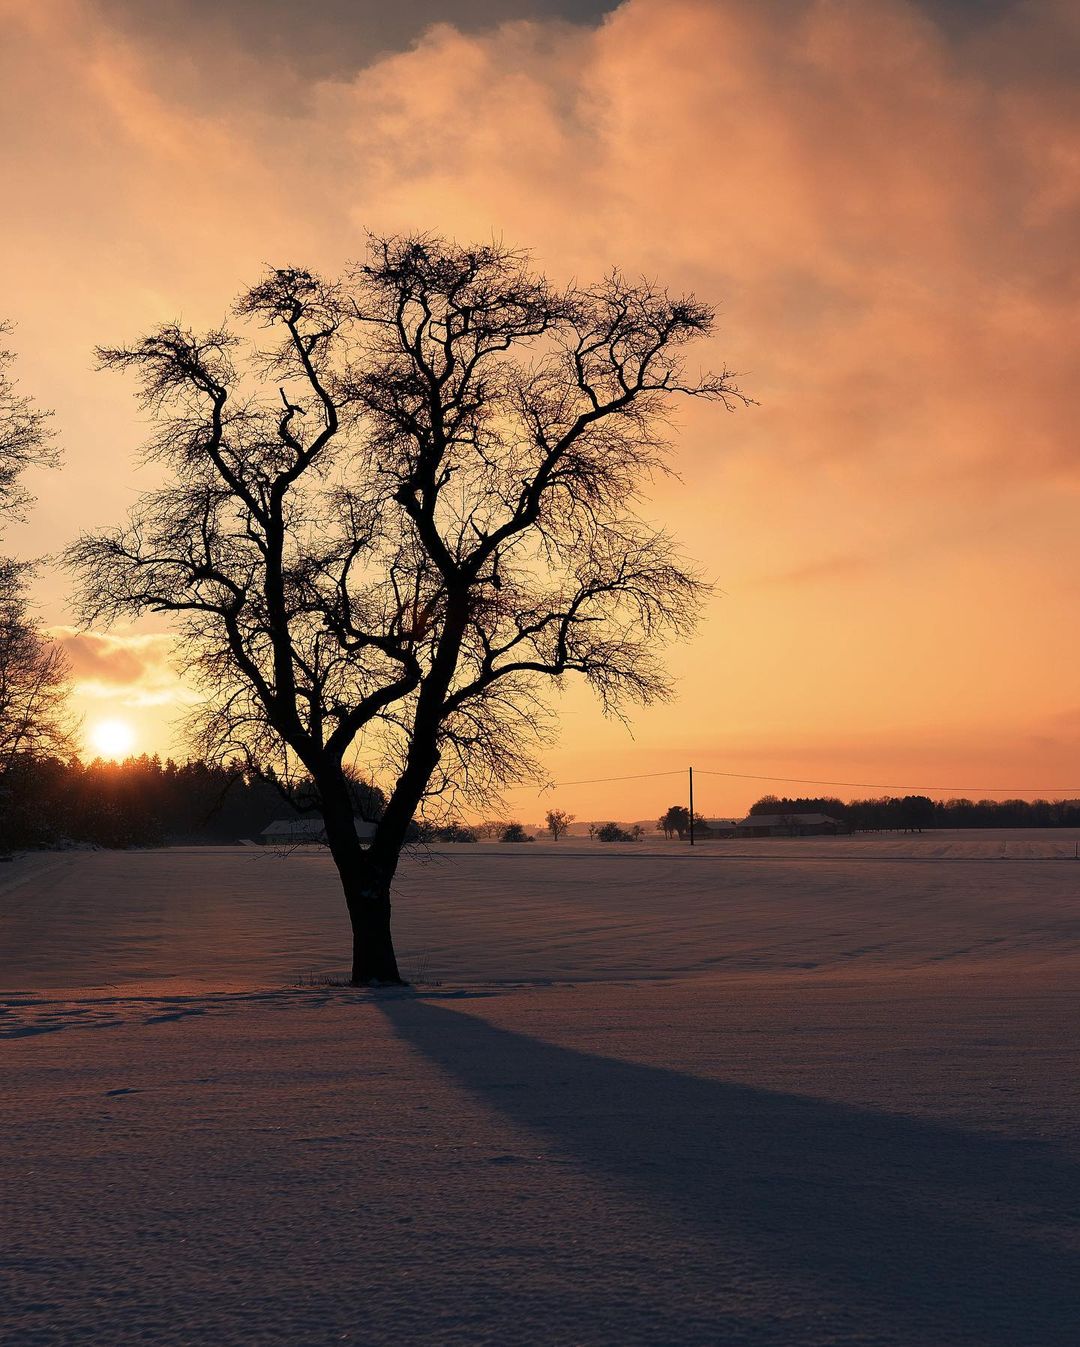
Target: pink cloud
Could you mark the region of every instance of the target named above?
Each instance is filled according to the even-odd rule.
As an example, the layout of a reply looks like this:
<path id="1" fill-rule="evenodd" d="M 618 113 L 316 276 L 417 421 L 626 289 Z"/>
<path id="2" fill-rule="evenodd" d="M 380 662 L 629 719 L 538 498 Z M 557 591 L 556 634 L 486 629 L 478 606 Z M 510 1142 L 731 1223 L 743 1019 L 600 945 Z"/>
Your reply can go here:
<path id="1" fill-rule="evenodd" d="M 642 720 L 635 754 L 682 752 L 687 703 L 716 709 L 693 723 L 710 743 L 732 716 L 756 745 L 804 744 L 808 720 L 834 745 L 846 734 L 897 760 L 897 746 L 941 768 L 965 766 L 947 725 L 977 753 L 989 726 L 1017 725 L 994 744 L 1030 771 L 1020 737 L 1055 703 L 1046 685 L 1080 660 L 1071 576 L 1080 568 L 1074 501 L 1080 478 L 1074 406 L 1080 375 L 1075 257 L 1080 236 L 1080 99 L 1074 80 L 1080 25 L 1070 0 L 1037 0 L 975 25 L 959 43 L 906 0 L 627 0 L 594 31 L 554 22 L 508 24 L 478 35 L 435 26 L 411 50 L 376 61 L 345 79 L 301 80 L 285 65 L 230 56 L 231 96 L 194 109 L 183 63 L 198 63 L 197 37 L 181 55 L 117 33 L 81 0 L 0 1 L 7 37 L 0 59 L 0 103 L 12 132 L 0 149 L 4 180 L 21 182 L 34 164 L 33 191 L 15 192 L 5 216 L 2 288 L 20 332 L 22 378 L 56 412 L 70 449 L 65 474 L 46 486 L 25 552 L 58 548 L 78 527 L 117 520 L 141 485 L 129 466 L 142 427 L 125 388 L 87 373 L 91 343 L 122 338 L 177 313 L 194 324 L 217 322 L 231 295 L 267 262 L 297 261 L 334 270 L 363 251 L 363 229 L 430 228 L 530 245 L 552 275 L 585 278 L 616 263 L 721 303 L 722 331 L 703 359 L 735 366 L 762 407 L 730 419 L 689 408 L 680 412 L 677 462 L 688 486 L 657 485 L 656 510 L 728 591 L 692 654 L 672 656 L 685 675 L 686 703 Z M 845 558 L 874 557 L 875 603 L 854 583 L 751 586 L 760 576 L 825 577 Z M 621 752 L 581 709 L 583 754 Z M 43 86 L 50 94 L 40 118 L 20 115 Z M 93 654 L 116 670 L 133 652 Z M 48 597 L 58 607 L 67 581 L 57 577 Z"/>
<path id="2" fill-rule="evenodd" d="M 159 706 L 190 701 L 192 695 L 183 687 L 172 666 L 173 638 L 166 634 L 106 633 L 61 626 L 52 628 L 48 632 L 64 650 L 68 658 L 76 694 L 95 700 L 116 700 L 128 707 Z"/>

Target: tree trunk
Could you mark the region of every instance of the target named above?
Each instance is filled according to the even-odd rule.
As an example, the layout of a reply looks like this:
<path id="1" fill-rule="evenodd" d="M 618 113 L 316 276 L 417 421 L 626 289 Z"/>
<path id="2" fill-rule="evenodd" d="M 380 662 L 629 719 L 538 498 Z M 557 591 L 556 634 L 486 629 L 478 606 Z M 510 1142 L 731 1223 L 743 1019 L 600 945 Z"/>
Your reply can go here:
<path id="1" fill-rule="evenodd" d="M 352 985 L 384 984 L 405 985 L 398 970 L 391 930 L 391 905 L 388 884 L 380 884 L 374 875 L 362 873 L 349 879 L 342 875 L 348 909 L 352 926 L 353 942 L 351 981 Z"/>
<path id="2" fill-rule="evenodd" d="M 390 887 L 396 863 L 388 865 L 380 864 L 361 846 L 355 826 L 352 803 L 343 777 L 328 775 L 317 782 L 321 796 L 327 843 L 339 874 L 351 923 L 353 938 L 351 980 L 352 985 L 386 984 L 405 985 L 398 968 L 392 939 Z"/>

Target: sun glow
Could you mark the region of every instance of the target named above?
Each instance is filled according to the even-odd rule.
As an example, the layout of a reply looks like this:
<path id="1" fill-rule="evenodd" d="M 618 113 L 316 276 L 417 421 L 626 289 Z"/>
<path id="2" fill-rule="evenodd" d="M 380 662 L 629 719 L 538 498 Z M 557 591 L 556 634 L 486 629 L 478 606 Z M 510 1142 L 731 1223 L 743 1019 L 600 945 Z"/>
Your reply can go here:
<path id="1" fill-rule="evenodd" d="M 90 737 L 94 748 L 102 757 L 120 760 L 132 751 L 135 741 L 135 734 L 131 724 L 122 720 L 114 719 L 100 722 L 92 729 Z"/>

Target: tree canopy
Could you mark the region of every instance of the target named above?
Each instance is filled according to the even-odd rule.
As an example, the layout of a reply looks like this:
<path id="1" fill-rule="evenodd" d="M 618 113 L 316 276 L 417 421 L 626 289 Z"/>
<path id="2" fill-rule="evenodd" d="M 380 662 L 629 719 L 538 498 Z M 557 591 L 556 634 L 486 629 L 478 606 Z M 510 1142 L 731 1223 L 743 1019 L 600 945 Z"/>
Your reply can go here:
<path id="1" fill-rule="evenodd" d="M 666 469 L 666 417 L 675 396 L 694 396 L 732 408 L 743 398 L 728 371 L 691 377 L 682 364 L 686 346 L 713 328 L 709 306 L 612 273 L 595 285 L 558 288 L 530 268 L 527 256 L 500 246 L 465 248 L 432 237 L 374 239 L 367 259 L 331 281 L 298 267 L 273 270 L 234 304 L 247 337 L 228 326 L 200 334 L 167 324 L 130 346 L 101 348 L 102 366 L 134 372 L 156 429 L 146 452 L 169 469 L 168 483 L 139 502 L 125 526 L 80 539 L 70 550 L 84 616 L 98 623 L 163 611 L 180 622 L 187 671 L 204 693 L 197 743 L 209 758 L 242 754 L 253 769 L 274 762 L 283 778 L 300 769 L 316 783 L 334 856 L 362 906 L 377 891 L 383 908 L 406 831 L 417 810 L 483 799 L 526 774 L 551 724 L 543 687 L 572 674 L 586 680 L 609 712 L 663 698 L 671 689 L 657 650 L 692 630 L 705 586 L 665 532 L 645 522 L 637 510 L 651 474 Z M 387 782 L 387 805 L 369 848 L 358 845 L 341 780 L 348 762 Z"/>
<path id="2" fill-rule="evenodd" d="M 70 750 L 72 739 L 67 700 L 67 664 L 61 650 L 40 631 L 28 600 L 27 583 L 33 571 L 32 563 L 0 556 L 0 801 L 10 797 L 13 771 L 22 758 Z M 29 397 L 21 393 L 13 377 L 14 354 L 0 348 L 0 527 L 23 517 L 33 500 L 23 477 L 28 468 L 56 466 L 59 457 L 49 427 L 49 414 L 39 409 Z M 0 342 L 10 334 L 10 327 L 0 322 Z"/>

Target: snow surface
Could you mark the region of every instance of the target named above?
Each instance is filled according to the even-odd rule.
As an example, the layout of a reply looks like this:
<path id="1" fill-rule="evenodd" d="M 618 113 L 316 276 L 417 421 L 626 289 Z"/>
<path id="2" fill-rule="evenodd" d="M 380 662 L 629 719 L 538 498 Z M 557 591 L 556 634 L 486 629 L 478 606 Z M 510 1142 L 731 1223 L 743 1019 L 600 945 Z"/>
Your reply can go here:
<path id="1" fill-rule="evenodd" d="M 6 1082 L 0 1162 L 0 1340 L 22 1347 L 69 1344 L 474 1344 L 939 1347 L 1072 1347 L 1080 1341 L 1080 873 L 1075 834 L 955 834 L 619 847 L 585 844 L 447 848 L 405 863 L 396 906 L 403 960 L 418 989 L 396 993 L 295 984 L 341 971 L 346 929 L 331 866 L 321 851 L 280 856 L 241 848 L 51 854 L 24 858 L 0 873 L 0 1030 Z"/>

